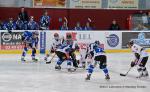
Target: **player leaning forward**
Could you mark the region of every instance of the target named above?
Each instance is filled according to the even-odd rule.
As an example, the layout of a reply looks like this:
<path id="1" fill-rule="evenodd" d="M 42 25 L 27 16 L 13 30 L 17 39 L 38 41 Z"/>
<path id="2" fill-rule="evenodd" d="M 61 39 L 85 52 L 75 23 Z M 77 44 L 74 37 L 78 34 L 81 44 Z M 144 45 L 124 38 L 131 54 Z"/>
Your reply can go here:
<path id="1" fill-rule="evenodd" d="M 135 56 L 135 60 L 131 62 L 131 67 L 134 67 L 135 65 L 139 66 L 137 68 L 138 73 L 139 71 L 139 76 L 137 78 L 145 77 L 149 76 L 148 73 L 148 72 L 145 66 L 148 60 L 148 54 L 143 47 L 142 47 L 138 45 L 133 43 L 135 42 L 131 41 L 128 43 L 128 47 L 131 48 L 131 49 Z"/>
<path id="2" fill-rule="evenodd" d="M 89 52 L 92 56 L 93 61 L 89 66 L 87 70 L 88 70 L 88 74 L 87 75 L 86 80 L 90 80 L 90 79 L 95 67 L 96 67 L 97 63 L 99 64 L 99 68 L 102 69 L 105 75 L 105 79 L 108 80 L 110 79 L 107 67 L 107 56 L 105 54 L 104 49 L 100 47 L 100 42 L 98 41 L 94 41 L 96 42 L 89 45 L 90 50 L 88 50 L 88 54 Z"/>
<path id="3" fill-rule="evenodd" d="M 58 33 L 55 33 L 54 35 L 54 39 L 52 40 L 52 44 L 51 44 L 49 52 L 44 59 L 48 65 L 50 63 L 52 62 L 50 60 L 49 62 L 47 58 L 53 53 L 55 53 L 55 52 L 60 45 L 62 44 L 63 40 L 64 39 L 60 37 Z M 54 55 L 55 57 L 55 54 Z"/>
<path id="4" fill-rule="evenodd" d="M 77 43 L 75 43 L 72 39 L 72 35 L 71 34 L 67 34 L 66 37 L 66 38 L 55 52 L 58 57 L 59 58 L 55 67 L 55 69 L 60 70 L 61 68 L 61 64 L 65 61 L 67 61 L 68 70 L 69 72 L 77 70 L 75 69 L 78 68 L 77 60 L 76 59 L 76 55 L 74 53 L 77 48 L 78 50 L 78 46 Z M 73 66 L 74 68 L 72 71 L 71 66 L 73 62 Z"/>
<path id="5" fill-rule="evenodd" d="M 27 50 L 31 48 L 32 50 L 32 54 L 31 57 L 32 55 L 32 59 L 35 63 L 35 61 L 38 61 L 35 57 L 37 51 L 36 50 L 38 45 L 39 37 L 38 39 L 39 32 L 37 31 L 32 32 L 26 31 L 25 31 L 22 36 L 22 40 L 24 43 L 24 48 L 22 54 L 21 61 L 24 62 L 25 60 L 26 53 L 29 51 Z"/>

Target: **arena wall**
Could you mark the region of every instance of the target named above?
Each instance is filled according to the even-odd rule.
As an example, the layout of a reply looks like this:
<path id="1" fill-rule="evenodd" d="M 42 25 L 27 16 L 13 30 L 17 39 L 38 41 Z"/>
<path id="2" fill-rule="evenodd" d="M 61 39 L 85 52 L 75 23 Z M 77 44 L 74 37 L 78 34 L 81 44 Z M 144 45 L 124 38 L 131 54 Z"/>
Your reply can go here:
<path id="1" fill-rule="evenodd" d="M 61 18 L 63 20 L 64 17 L 67 17 L 68 21 L 68 25 L 70 29 L 74 29 L 75 26 L 77 22 L 80 22 L 82 26 L 85 26 L 85 22 L 86 23 L 88 18 L 91 18 L 92 22 L 92 25 L 94 29 L 103 30 L 108 30 L 110 25 L 111 24 L 113 19 L 116 19 L 122 30 L 128 30 L 129 28 L 128 24 L 128 20 L 129 16 L 135 13 L 138 13 L 142 10 L 123 10 L 99 9 L 59 9 L 53 8 L 55 9 L 49 8 L 47 9 L 50 15 L 52 19 L 51 22 L 50 29 L 57 30 L 59 29 L 62 24 Z M 5 21 L 9 19 L 7 18 L 13 17 L 15 19 L 17 18 L 19 11 L 20 13 L 20 8 L 8 7 L 10 8 L 5 7 L 1 7 L 0 10 L 1 11 L 0 20 Z M 35 16 L 35 20 L 38 22 L 43 12 L 43 8 L 26 8 L 26 10 L 30 16 Z M 143 10 L 143 12 L 148 12 L 148 10 Z"/>

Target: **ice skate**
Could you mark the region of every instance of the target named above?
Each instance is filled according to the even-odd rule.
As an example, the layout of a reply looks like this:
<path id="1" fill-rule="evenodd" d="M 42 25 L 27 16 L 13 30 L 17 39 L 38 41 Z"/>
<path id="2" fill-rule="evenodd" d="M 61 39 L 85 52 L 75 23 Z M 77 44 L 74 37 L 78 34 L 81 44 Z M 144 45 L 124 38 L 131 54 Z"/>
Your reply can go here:
<path id="1" fill-rule="evenodd" d="M 68 68 L 68 72 L 75 72 L 76 71 L 75 67 L 74 69 Z"/>
<path id="2" fill-rule="evenodd" d="M 57 70 L 61 70 L 61 66 L 60 65 L 56 65 L 55 68 Z"/>
<path id="3" fill-rule="evenodd" d="M 26 61 L 23 56 L 21 59 L 21 62 L 25 62 Z"/>
<path id="4" fill-rule="evenodd" d="M 108 73 L 105 77 L 106 80 L 110 80 L 110 77 Z"/>
<path id="5" fill-rule="evenodd" d="M 86 80 L 90 80 L 91 76 L 91 74 L 88 74 L 86 78 L 84 79 Z"/>
<path id="6" fill-rule="evenodd" d="M 35 58 L 32 58 L 33 63 L 34 62 L 37 62 L 39 60 Z"/>

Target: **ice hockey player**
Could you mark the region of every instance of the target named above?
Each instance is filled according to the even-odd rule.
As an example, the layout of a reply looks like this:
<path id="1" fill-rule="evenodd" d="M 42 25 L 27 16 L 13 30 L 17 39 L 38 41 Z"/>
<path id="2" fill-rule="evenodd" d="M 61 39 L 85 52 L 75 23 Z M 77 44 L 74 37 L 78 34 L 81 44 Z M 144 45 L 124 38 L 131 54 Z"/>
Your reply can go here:
<path id="1" fill-rule="evenodd" d="M 39 60 L 35 58 L 37 46 L 38 46 L 38 42 L 39 40 L 38 35 L 39 35 L 38 31 L 31 32 L 27 31 L 25 31 L 22 36 L 22 40 L 24 43 L 24 48 L 22 54 L 21 61 L 24 62 L 25 62 L 25 57 L 28 50 L 30 47 L 32 50 L 32 56 L 31 54 L 33 62 L 37 62 Z"/>
<path id="2" fill-rule="evenodd" d="M 131 62 L 131 67 L 133 67 L 137 65 L 137 71 L 139 72 L 139 76 L 136 78 L 146 77 L 150 76 L 149 75 L 147 70 L 145 66 L 148 60 L 148 53 L 144 50 L 146 49 L 134 43 L 134 41 L 131 41 L 127 44 L 130 49 L 131 47 L 131 51 L 134 53 L 135 57 L 135 60 Z"/>
<path id="3" fill-rule="evenodd" d="M 61 48 L 56 50 L 56 53 L 59 58 L 59 60 L 58 60 L 56 65 L 55 68 L 56 69 L 60 70 L 61 68 L 61 64 L 66 60 L 67 61 L 68 71 L 71 72 L 76 70 L 77 67 L 78 69 L 78 65 L 75 54 L 74 55 L 75 48 L 75 44 L 73 40 L 72 39 L 72 35 L 71 34 L 67 34 L 66 37 L 66 39 L 63 43 L 61 47 Z M 74 69 L 71 69 L 71 65 L 73 62 Z"/>
<path id="4" fill-rule="evenodd" d="M 105 54 L 104 49 L 100 47 L 100 42 L 98 41 L 93 42 L 95 43 L 90 44 L 90 45 L 89 49 L 90 47 L 89 53 L 93 54 L 92 55 L 93 60 L 94 59 L 93 63 L 89 65 L 87 71 L 88 69 L 88 73 L 86 79 L 86 80 L 90 80 L 90 79 L 95 67 L 96 67 L 97 63 L 99 64 L 99 68 L 102 69 L 105 75 L 105 79 L 108 80 L 110 79 L 109 72 L 108 74 L 107 63 L 106 65 L 107 61 L 107 58 Z"/>
<path id="5" fill-rule="evenodd" d="M 54 33 L 54 39 L 52 40 L 52 44 L 51 44 L 49 52 L 44 59 L 46 61 L 46 65 L 47 64 L 51 63 L 51 61 L 48 61 L 48 57 L 53 53 L 55 53 L 55 52 L 57 49 L 62 43 L 63 39 L 61 38 L 60 37 L 58 33 Z M 56 54 L 54 54 L 54 55 L 55 55 Z"/>

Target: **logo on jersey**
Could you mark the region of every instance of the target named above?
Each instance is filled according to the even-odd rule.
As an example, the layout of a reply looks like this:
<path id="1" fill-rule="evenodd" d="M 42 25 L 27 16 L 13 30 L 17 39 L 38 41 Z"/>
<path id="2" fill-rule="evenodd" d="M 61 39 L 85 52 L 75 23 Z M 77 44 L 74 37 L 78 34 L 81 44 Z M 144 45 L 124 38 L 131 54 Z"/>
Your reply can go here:
<path id="1" fill-rule="evenodd" d="M 115 34 L 110 34 L 108 38 L 107 36 L 107 44 L 111 47 L 116 47 L 119 43 L 119 37 Z"/>

